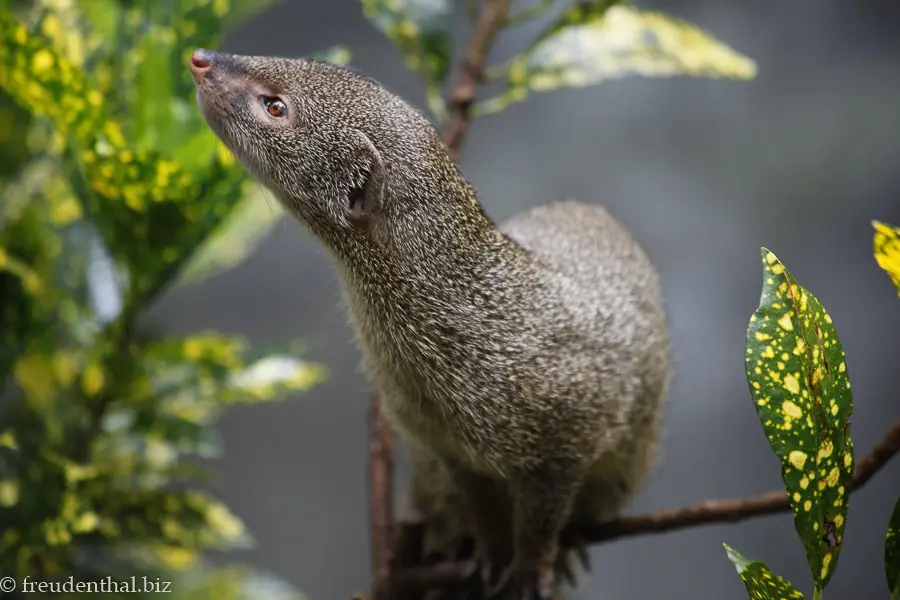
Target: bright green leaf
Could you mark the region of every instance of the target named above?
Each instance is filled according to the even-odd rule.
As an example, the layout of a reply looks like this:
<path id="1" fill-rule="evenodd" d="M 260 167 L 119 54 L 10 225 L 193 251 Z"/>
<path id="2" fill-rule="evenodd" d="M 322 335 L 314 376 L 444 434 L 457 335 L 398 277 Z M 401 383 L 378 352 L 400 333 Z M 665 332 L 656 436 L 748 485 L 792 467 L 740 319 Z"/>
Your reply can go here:
<path id="1" fill-rule="evenodd" d="M 900 499 L 898 499 L 893 510 L 889 523 L 886 536 L 884 555 L 886 576 L 891 595 L 892 600 L 900 599 Z"/>
<path id="2" fill-rule="evenodd" d="M 757 413 L 773 450 L 781 460 L 783 479 L 793 512 L 796 530 L 804 545 L 815 583 L 824 588 L 835 570 L 842 544 L 854 465 L 853 446 L 849 432 L 849 418 L 853 410 L 852 397 L 844 353 L 831 318 L 817 299 L 798 284 L 774 254 L 763 247 L 761 251 L 764 279 L 759 307 L 751 317 L 747 332 L 746 351 L 746 372 Z"/>
<path id="3" fill-rule="evenodd" d="M 775 574 L 761 561 L 749 561 L 735 550 L 727 545 L 723 544 L 729 559 L 734 565 L 752 600 L 803 600 L 804 596 L 792 586 L 790 582 Z"/>
<path id="4" fill-rule="evenodd" d="M 439 116 L 442 112 L 441 92 L 447 77 L 452 56 L 451 5 L 450 0 L 361 0 L 365 16 L 397 46 L 404 56 L 407 66 L 424 77 L 430 106 Z"/>
<path id="5" fill-rule="evenodd" d="M 877 263 L 889 276 L 900 294 L 900 228 L 878 221 L 872 221 L 875 229 L 874 240 L 874 253 Z"/>
<path id="6" fill-rule="evenodd" d="M 756 75 L 755 63 L 695 26 L 659 13 L 643 11 L 630 6 L 610 6 L 610 0 L 579 2 L 567 10 L 541 34 L 528 50 L 511 60 L 504 68 L 507 89 L 500 95 L 476 104 L 477 114 L 495 113 L 526 98 L 530 93 L 548 91 L 564 87 L 580 87 L 597 84 L 605 80 L 634 75 L 657 77 L 681 75 L 699 77 L 750 79 Z"/>
<path id="7" fill-rule="evenodd" d="M 253 186 L 254 192 L 240 202 L 193 254 L 188 260 L 176 281 L 177 285 L 195 283 L 239 265 L 252 253 L 272 228 L 285 214 L 279 203 L 266 201 L 260 186 Z"/>

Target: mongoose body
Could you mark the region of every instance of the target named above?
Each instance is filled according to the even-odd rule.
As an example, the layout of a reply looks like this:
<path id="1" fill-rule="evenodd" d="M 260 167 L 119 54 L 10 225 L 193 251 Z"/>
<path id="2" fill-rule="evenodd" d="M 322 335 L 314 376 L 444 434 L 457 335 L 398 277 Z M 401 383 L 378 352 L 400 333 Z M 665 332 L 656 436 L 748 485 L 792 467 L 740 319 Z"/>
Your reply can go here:
<path id="1" fill-rule="evenodd" d="M 474 190 L 448 155 L 429 120 L 376 82 L 343 68 L 313 61 L 229 55 L 198 49 L 191 58 L 199 104 L 210 127 L 254 175 L 324 244 L 336 262 L 365 365 L 391 417 L 416 451 L 437 461 L 463 499 L 492 592 L 505 598 L 549 597 L 555 589 L 553 570 L 561 528 L 574 517 L 603 518 L 616 511 L 637 488 L 652 462 L 669 374 L 667 328 L 656 270 L 625 228 L 600 207 L 565 200 L 532 210 L 498 227 L 484 212 Z"/>

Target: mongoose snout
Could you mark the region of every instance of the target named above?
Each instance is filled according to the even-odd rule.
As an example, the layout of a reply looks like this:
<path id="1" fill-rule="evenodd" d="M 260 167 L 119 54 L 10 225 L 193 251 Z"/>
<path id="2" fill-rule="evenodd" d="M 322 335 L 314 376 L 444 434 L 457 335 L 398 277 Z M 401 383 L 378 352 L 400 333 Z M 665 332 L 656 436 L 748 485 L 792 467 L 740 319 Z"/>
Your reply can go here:
<path id="1" fill-rule="evenodd" d="M 215 55 L 213 51 L 200 48 L 192 52 L 190 68 L 193 78 L 196 84 L 200 84 L 204 76 L 212 66 Z"/>

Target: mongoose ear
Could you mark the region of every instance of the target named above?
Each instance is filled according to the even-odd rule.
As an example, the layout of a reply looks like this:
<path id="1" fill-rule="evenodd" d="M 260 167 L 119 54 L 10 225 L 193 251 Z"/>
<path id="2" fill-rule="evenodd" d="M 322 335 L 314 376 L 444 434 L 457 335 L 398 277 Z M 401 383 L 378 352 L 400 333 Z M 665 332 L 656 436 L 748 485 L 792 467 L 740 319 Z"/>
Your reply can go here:
<path id="1" fill-rule="evenodd" d="M 359 161 L 365 173 L 365 180 L 361 186 L 350 190 L 347 203 L 348 212 L 351 222 L 361 226 L 367 225 L 372 216 L 374 216 L 383 204 L 385 185 L 385 171 L 383 161 L 379 152 L 370 139 L 365 134 L 358 130 L 353 130 L 358 144 L 355 160 Z"/>

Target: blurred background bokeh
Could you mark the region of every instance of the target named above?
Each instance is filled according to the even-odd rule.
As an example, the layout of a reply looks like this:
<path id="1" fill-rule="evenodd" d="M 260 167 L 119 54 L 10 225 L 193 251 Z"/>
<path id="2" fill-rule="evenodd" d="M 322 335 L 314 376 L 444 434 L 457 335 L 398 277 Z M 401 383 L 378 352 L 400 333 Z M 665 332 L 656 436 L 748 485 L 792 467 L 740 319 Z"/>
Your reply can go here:
<path id="1" fill-rule="evenodd" d="M 710 0 L 645 0 L 637 4 L 695 22 L 757 62 L 758 76 L 752 82 L 629 78 L 588 88 L 537 94 L 499 114 L 474 121 L 463 150 L 462 169 L 479 190 L 488 214 L 500 220 L 553 198 L 570 197 L 604 204 L 635 233 L 661 271 L 673 335 L 675 369 L 660 465 L 629 513 L 671 508 L 710 498 L 743 496 L 781 487 L 779 466 L 766 441 L 752 406 L 743 367 L 745 329 L 760 291 L 759 246 L 769 247 L 826 307 L 839 328 L 855 393 L 853 428 L 857 456 L 864 454 L 900 414 L 898 358 L 900 351 L 900 307 L 895 290 L 872 258 L 872 219 L 900 223 L 900 6 L 875 1 L 721 2 Z M 163 294 L 144 317 L 148 329 L 182 335 L 209 328 L 238 333 L 263 346 L 303 338 L 304 355 L 327 366 L 328 378 L 310 391 L 284 402 L 235 407 L 219 422 L 227 453 L 214 464 L 216 494 L 244 521 L 256 544 L 231 556 L 276 573 L 315 599 L 331 600 L 369 589 L 370 575 L 366 469 L 368 389 L 340 302 L 339 282 L 325 251 L 293 221 L 285 218 L 246 263 L 213 278 Z M 574 598 L 741 598 L 746 593 L 721 549 L 724 541 L 766 564 L 810 594 L 808 567 L 788 513 L 737 523 L 621 540 L 592 549 L 594 570 Z M 421 81 L 406 68 L 399 52 L 363 15 L 356 0 L 282 0 L 227 34 L 220 49 L 233 53 L 301 56 L 342 42 L 353 51 L 352 64 L 421 108 L 427 105 Z M 885 526 L 900 489 L 900 463 L 894 463 L 853 497 L 841 563 L 825 597 L 885 598 L 882 551 Z M 506 58 L 533 38 L 539 25 L 504 32 L 495 47 L 494 59 Z M 461 10 L 455 22 L 456 40 L 466 40 L 470 25 Z M 398 490 L 407 482 L 407 464 L 400 452 Z"/>

